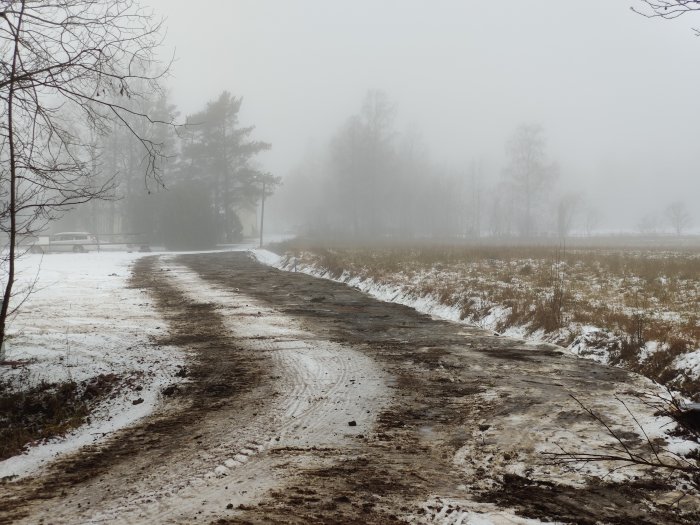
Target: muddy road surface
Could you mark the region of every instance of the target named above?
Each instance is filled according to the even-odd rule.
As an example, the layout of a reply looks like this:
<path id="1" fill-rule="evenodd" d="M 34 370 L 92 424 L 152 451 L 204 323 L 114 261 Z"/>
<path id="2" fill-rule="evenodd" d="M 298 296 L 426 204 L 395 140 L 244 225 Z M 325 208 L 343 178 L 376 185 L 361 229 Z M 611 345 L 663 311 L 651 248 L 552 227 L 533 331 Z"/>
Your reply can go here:
<path id="1" fill-rule="evenodd" d="M 632 451 L 646 455 L 650 442 L 663 447 L 666 438 L 650 433 L 648 441 L 629 414 L 651 428 L 656 422 L 650 410 L 636 394 L 650 390 L 649 382 L 623 371 L 572 358 L 550 346 L 536 347 L 454 323 L 436 320 L 401 305 L 382 303 L 344 285 L 260 265 L 244 252 L 144 257 L 135 266 L 132 284 L 161 311 L 169 331 L 156 343 L 183 347 L 190 356 L 184 383 L 163 393 L 162 407 L 146 420 L 72 456 L 64 457 L 38 476 L 0 484 L 0 523 L 374 523 L 467 523 L 687 524 L 700 522 L 698 500 L 682 478 L 669 478 L 657 471 L 618 469 L 619 465 L 596 462 L 571 469 L 545 453 L 561 451 L 599 453 L 618 445 L 598 422 L 586 417 L 580 404 L 602 413 Z"/>

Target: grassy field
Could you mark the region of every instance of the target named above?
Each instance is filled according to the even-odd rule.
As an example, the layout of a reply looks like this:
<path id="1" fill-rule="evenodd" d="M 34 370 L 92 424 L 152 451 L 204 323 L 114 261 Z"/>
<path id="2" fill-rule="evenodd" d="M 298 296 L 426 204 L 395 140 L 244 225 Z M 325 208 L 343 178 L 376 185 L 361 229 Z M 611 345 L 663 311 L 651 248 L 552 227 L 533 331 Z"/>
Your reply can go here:
<path id="1" fill-rule="evenodd" d="M 504 333 L 541 341 L 549 341 L 569 348 L 577 354 L 637 371 L 696 398 L 700 390 L 700 248 L 604 247 L 505 246 L 405 245 L 360 248 L 347 245 L 331 247 L 297 240 L 279 245 L 275 249 L 299 264 L 325 272 L 332 278 L 357 278 L 385 286 L 394 286 L 406 293 L 457 309 L 462 320 Z"/>

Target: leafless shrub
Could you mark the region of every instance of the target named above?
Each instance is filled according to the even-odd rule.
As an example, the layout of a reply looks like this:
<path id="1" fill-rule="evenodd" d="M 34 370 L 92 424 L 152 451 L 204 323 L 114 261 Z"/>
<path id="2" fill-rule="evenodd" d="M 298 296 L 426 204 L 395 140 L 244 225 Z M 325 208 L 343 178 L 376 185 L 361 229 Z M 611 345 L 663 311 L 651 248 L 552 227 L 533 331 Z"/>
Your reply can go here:
<path id="1" fill-rule="evenodd" d="M 632 7 L 633 11 L 646 17 L 653 18 L 675 19 L 689 12 L 700 10 L 700 0 L 641 0 L 646 7 L 641 9 Z"/>

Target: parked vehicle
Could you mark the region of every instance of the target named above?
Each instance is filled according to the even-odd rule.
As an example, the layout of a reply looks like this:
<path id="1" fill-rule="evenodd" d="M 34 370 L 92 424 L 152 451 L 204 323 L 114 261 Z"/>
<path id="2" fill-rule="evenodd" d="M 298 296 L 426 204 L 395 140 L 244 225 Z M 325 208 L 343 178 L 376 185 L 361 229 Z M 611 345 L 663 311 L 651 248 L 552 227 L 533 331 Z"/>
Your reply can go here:
<path id="1" fill-rule="evenodd" d="M 87 232 L 61 232 L 49 237 L 39 237 L 38 241 L 31 248 L 32 253 L 68 252 L 81 253 L 95 250 L 99 251 L 100 245 L 98 238 L 94 235 Z"/>

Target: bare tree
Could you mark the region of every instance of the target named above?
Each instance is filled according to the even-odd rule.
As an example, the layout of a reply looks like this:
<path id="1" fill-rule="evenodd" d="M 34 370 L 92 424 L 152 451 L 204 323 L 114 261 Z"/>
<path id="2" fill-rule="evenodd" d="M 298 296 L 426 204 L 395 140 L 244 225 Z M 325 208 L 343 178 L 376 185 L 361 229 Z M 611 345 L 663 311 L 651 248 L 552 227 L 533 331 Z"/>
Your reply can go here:
<path id="1" fill-rule="evenodd" d="M 469 191 L 470 195 L 469 204 L 470 216 L 469 218 L 467 232 L 469 236 L 477 238 L 481 236 L 482 230 L 481 222 L 483 211 L 483 195 L 484 191 L 483 172 L 483 163 L 480 161 L 472 161 L 469 172 Z"/>
<path id="2" fill-rule="evenodd" d="M 570 234 L 574 224 L 574 220 L 581 206 L 582 199 L 580 195 L 576 193 L 567 193 L 559 197 L 557 207 L 557 231 L 560 242 L 562 241 Z"/>
<path id="3" fill-rule="evenodd" d="M 521 233 L 524 237 L 531 237 L 535 232 L 535 211 L 542 198 L 557 175 L 556 165 L 547 163 L 545 149 L 544 129 L 538 125 L 521 125 L 507 142 L 506 149 L 509 163 L 505 171 L 506 177 L 511 184 L 522 210 Z"/>
<path id="4" fill-rule="evenodd" d="M 637 229 L 641 235 L 655 235 L 658 233 L 661 222 L 660 218 L 658 214 L 654 212 L 648 212 L 643 215 L 640 219 L 637 224 Z"/>
<path id="5" fill-rule="evenodd" d="M 639 8 L 631 7 L 632 11 L 648 18 L 652 18 L 675 19 L 689 12 L 700 11 L 700 0 L 641 0 L 643 7 Z M 700 30 L 693 29 L 696 35 L 700 35 Z"/>
<path id="6" fill-rule="evenodd" d="M 146 180 L 159 182 L 159 163 L 161 159 L 159 144 L 138 133 L 136 125 L 142 119 L 156 125 L 155 120 L 133 108 L 127 101 L 157 92 L 160 73 L 149 73 L 154 63 L 154 51 L 160 42 L 159 31 L 161 24 L 139 6 L 136 0 L 4 0 L 0 6 L 0 177 L 0 190 L 3 203 L 0 213 L 0 227 L 6 236 L 7 249 L 3 252 L 4 288 L 0 313 L 0 344 L 4 341 L 16 273 L 19 240 L 24 236 L 38 231 L 45 223 L 78 204 L 109 196 L 112 186 L 110 178 L 99 176 L 99 155 L 95 150 L 95 136 L 106 134 L 116 124 L 123 126 L 136 136 L 144 154 L 144 172 Z"/>
<path id="7" fill-rule="evenodd" d="M 392 193 L 397 183 L 395 160 L 395 139 L 394 124 L 396 108 L 386 92 L 373 90 L 367 92 L 359 114 L 348 119 L 331 142 L 330 169 L 336 180 L 335 211 L 341 222 L 347 224 L 346 230 L 357 236 L 368 236 L 387 232 L 390 223 L 386 207 L 393 197 Z"/>
<path id="8" fill-rule="evenodd" d="M 688 12 L 695 11 L 700 11 L 700 0 L 641 0 L 645 7 L 639 9 L 634 7 L 630 8 L 635 12 L 644 16 L 652 18 L 657 18 L 674 19 Z"/>
<path id="9" fill-rule="evenodd" d="M 584 224 L 585 231 L 588 237 L 592 236 L 593 232 L 598 226 L 600 222 L 600 210 L 592 204 L 588 204 L 585 209 Z"/>
<path id="10" fill-rule="evenodd" d="M 683 231 L 690 226 L 692 222 L 692 218 L 685 205 L 682 201 L 675 201 L 668 205 L 665 211 L 666 216 L 677 235 L 682 235 Z"/>

